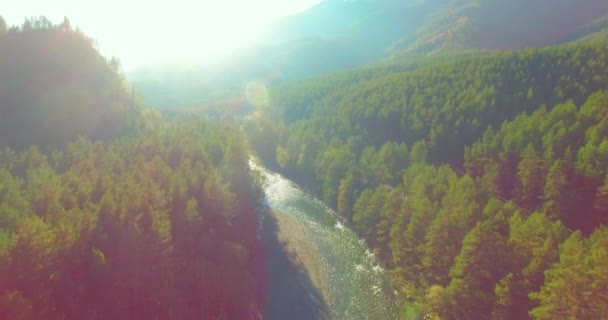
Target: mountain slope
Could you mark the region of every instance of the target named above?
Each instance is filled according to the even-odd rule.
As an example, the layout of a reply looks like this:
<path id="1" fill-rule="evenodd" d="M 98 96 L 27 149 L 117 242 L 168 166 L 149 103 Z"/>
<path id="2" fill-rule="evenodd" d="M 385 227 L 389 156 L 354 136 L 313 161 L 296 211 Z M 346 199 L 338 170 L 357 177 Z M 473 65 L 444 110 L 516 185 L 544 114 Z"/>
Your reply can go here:
<path id="1" fill-rule="evenodd" d="M 395 285 L 408 297 L 402 313 L 403 318 L 458 319 L 599 319 L 608 300 L 602 293 L 608 282 L 601 267 L 608 254 L 605 225 L 608 221 L 608 168 L 605 160 L 608 155 L 608 122 L 606 118 L 608 78 L 607 41 L 602 41 L 474 56 L 377 76 L 349 72 L 281 86 L 271 91 L 271 105 L 245 126 L 248 137 L 262 159 L 317 194 L 349 221 L 375 254 L 391 269 Z M 562 298 L 555 288 L 569 292 L 563 296 L 573 308 L 564 314 Z M 586 261 L 574 270 L 571 261 Z"/>
<path id="2" fill-rule="evenodd" d="M 542 0 L 529 1 L 523 0 L 510 1 L 488 0 L 453 0 L 446 3 L 433 13 L 432 18 L 416 31 L 416 35 L 401 39 L 395 48 L 400 55 L 428 53 L 437 50 L 470 48 L 485 49 L 520 49 L 530 47 L 538 47 L 560 42 L 565 38 L 571 37 L 578 32 L 583 31 L 582 27 L 608 13 L 608 3 L 601 0 L 586 0 L 582 1 L 568 0 L 560 0 L 556 1 Z"/>
<path id="3" fill-rule="evenodd" d="M 578 30 L 571 36 L 563 40 L 565 41 L 571 41 L 586 42 L 602 40 L 608 39 L 608 14 L 603 16 L 592 21 Z"/>
<path id="4" fill-rule="evenodd" d="M 141 67 L 130 73 L 129 78 L 141 93 L 146 103 L 155 107 L 192 107 L 211 103 L 218 94 L 235 98 L 242 96 L 247 83 L 254 80 L 274 84 L 298 80 L 386 60 L 398 61 L 432 53 L 470 52 L 535 47 L 569 41 L 587 36 L 591 39 L 602 37 L 602 19 L 608 12 L 608 2 L 601 0 L 536 0 L 532 1 L 466 0 L 430 0 L 408 1 L 384 0 L 326 0 L 301 13 L 283 18 L 272 25 L 263 40 L 253 47 L 225 57 L 213 66 L 171 66 L 166 68 L 155 66 Z"/>
<path id="5" fill-rule="evenodd" d="M 21 26 L 6 30 L 0 17 L 0 319 L 260 319 L 265 303 L 265 254 L 259 237 L 257 214 L 262 214 L 264 199 L 260 178 L 248 167 L 249 151 L 237 127 L 225 123 L 217 124 L 190 118 L 180 122 L 165 121 L 155 112 L 141 107 L 125 89 L 115 61 L 106 61 L 96 50 L 94 42 L 70 26 L 67 20 L 60 25 L 54 25 L 44 18 L 28 20 Z"/>
<path id="6" fill-rule="evenodd" d="M 208 97 L 228 88 L 233 95 L 241 95 L 248 81 L 257 80 L 267 82 L 285 82 L 354 67 L 382 60 L 386 55 L 385 49 L 405 32 L 413 32 L 422 22 L 426 12 L 431 12 L 434 7 L 431 3 L 419 1 L 406 6 L 397 1 L 388 0 L 376 1 L 341 1 L 333 0 L 322 2 L 302 13 L 283 18 L 270 27 L 269 31 L 256 46 L 227 56 L 213 66 L 201 65 L 183 67 L 175 66 L 162 67 L 156 66 L 144 66 L 131 71 L 128 76 L 140 92 L 148 105 L 163 108 L 180 106 L 190 107 L 208 103 Z"/>
<path id="7" fill-rule="evenodd" d="M 408 2 L 389 0 L 372 1 L 366 0 L 352 1 L 330 0 L 323 2 L 303 13 L 285 18 L 273 26 L 269 36 L 270 42 L 287 48 L 288 60 L 285 66 L 287 70 L 294 67 L 304 71 L 295 74 L 295 78 L 300 78 L 344 68 L 360 65 L 381 59 L 386 56 L 385 49 L 395 41 L 404 35 L 412 33 L 428 19 L 428 15 L 438 8 L 438 1 L 414 1 Z M 323 64 L 318 63 L 322 58 Z"/>
<path id="8" fill-rule="evenodd" d="M 131 97 L 124 88 L 122 78 L 117 72 L 116 62 L 109 62 L 97 52 L 93 41 L 77 30 L 72 30 L 67 19 L 62 25 L 54 25 L 44 18 L 26 21 L 21 28 L 0 31 L 0 103 L 0 147 L 24 148 L 33 145 L 57 146 L 83 135 L 95 139 L 109 139 L 124 131 L 133 119 L 134 103 Z"/>

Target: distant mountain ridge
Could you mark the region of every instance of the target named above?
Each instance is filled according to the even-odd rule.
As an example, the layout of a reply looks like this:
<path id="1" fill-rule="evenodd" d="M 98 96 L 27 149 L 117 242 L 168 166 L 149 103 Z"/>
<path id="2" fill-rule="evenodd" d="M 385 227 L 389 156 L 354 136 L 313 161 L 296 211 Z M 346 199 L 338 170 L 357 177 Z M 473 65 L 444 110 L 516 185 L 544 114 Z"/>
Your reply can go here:
<path id="1" fill-rule="evenodd" d="M 269 83 L 280 83 L 303 79 L 386 60 L 401 60 L 416 56 L 457 51 L 484 51 L 539 47 L 581 39 L 587 41 L 608 36 L 608 0 L 516 0 L 512 1 L 490 0 L 417 0 L 407 1 L 385 0 L 325 0 L 303 12 L 285 17 L 274 24 L 258 46 L 227 57 L 216 67 L 192 67 L 185 71 L 154 71 L 155 67 L 141 67 L 130 73 L 129 77 L 142 94 L 146 103 L 152 106 L 169 107 L 189 106 L 204 103 L 209 95 L 227 87 L 238 95 L 248 81 L 259 80 Z M 169 101 L 179 101 L 180 106 L 170 105 Z"/>
<path id="2" fill-rule="evenodd" d="M 283 18 L 273 26 L 267 37 L 267 45 L 279 46 L 288 52 L 288 58 L 294 59 L 290 64 L 315 62 L 311 60 L 322 58 L 335 62 L 336 69 L 349 64 L 356 66 L 380 60 L 390 55 L 399 56 L 429 54 L 437 51 L 471 49 L 492 50 L 519 49 L 552 45 L 583 37 L 598 31 L 598 26 L 607 27 L 608 1 L 598 0 L 517 0 L 510 1 L 494 0 L 420 0 L 414 1 L 378 0 L 325 0 L 304 12 Z M 309 49 L 318 49 L 323 55 L 316 51 L 312 55 Z"/>
<path id="3" fill-rule="evenodd" d="M 396 47 L 401 54 L 423 54 L 437 50 L 448 49 L 474 48 L 479 49 L 521 49 L 529 47 L 540 47 L 562 42 L 577 35 L 582 36 L 587 34 L 580 34 L 592 21 L 603 16 L 608 13 L 608 2 L 600 0 L 559 0 L 555 1 L 543 0 L 528 1 L 524 0 L 505 1 L 493 0 L 453 0 L 442 6 L 433 14 L 433 18 L 425 23 L 413 36 L 402 38 Z"/>

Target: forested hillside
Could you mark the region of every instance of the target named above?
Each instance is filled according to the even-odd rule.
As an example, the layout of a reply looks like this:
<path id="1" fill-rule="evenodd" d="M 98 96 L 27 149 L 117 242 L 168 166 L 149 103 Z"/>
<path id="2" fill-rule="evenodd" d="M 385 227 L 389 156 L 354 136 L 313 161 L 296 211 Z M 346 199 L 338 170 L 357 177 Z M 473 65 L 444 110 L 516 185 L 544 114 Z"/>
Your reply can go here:
<path id="1" fill-rule="evenodd" d="M 321 78 L 316 82 L 310 81 L 305 85 L 282 86 L 273 92 L 271 105 L 265 112 L 278 120 L 273 124 L 258 127 L 261 132 L 267 131 L 262 141 L 281 140 L 276 154 L 261 154 L 270 163 L 276 160 L 283 169 L 296 173 L 304 169 L 303 177 L 310 176 L 306 170 L 313 168 L 318 154 L 328 153 L 328 161 L 336 157 L 352 158 L 355 163 L 368 145 L 378 148 L 389 141 L 407 144 L 410 149 L 416 144 L 423 144 L 432 163 L 461 163 L 465 147 L 478 139 L 489 125 L 498 128 L 504 120 L 512 119 L 521 112 L 534 110 L 542 105 L 552 106 L 570 99 L 579 105 L 592 93 L 605 87 L 608 81 L 605 75 L 608 68 L 605 53 L 608 43 L 600 42 L 584 45 L 570 45 L 544 49 L 500 53 L 476 57 L 467 57 L 455 61 L 420 67 L 410 72 L 395 73 L 344 86 L 338 81 L 327 82 L 327 78 Z M 336 190 L 339 182 L 326 180 L 322 192 Z M 275 134 L 283 120 L 289 127 L 289 134 Z M 335 175 L 318 173 L 318 177 L 329 179 Z M 339 167 L 346 168 L 349 162 L 339 161 Z M 335 203 L 334 197 L 328 196 L 325 201 Z M 335 170 L 325 166 L 319 166 L 326 170 Z"/>
<path id="2" fill-rule="evenodd" d="M 331 231 L 350 231 L 341 224 L 347 221 L 389 271 L 393 284 L 406 300 L 401 309 L 402 319 L 608 319 L 608 77 L 607 2 L 598 0 L 513 1 L 483 0 L 350 1 L 326 0 L 302 13 L 282 19 L 264 44 L 227 58 L 223 66 L 143 69 L 133 73 L 145 100 L 172 111 L 164 115 L 143 106 L 135 91 L 127 88 L 117 58 L 108 60 L 98 53 L 96 42 L 66 20 L 56 25 L 43 17 L 28 19 L 20 26 L 8 27 L 0 16 L 0 319 L 262 319 L 274 306 L 266 301 L 266 255 L 261 238 L 277 237 L 277 220 L 258 219 L 267 205 L 260 173 L 250 168 L 250 147 L 267 166 L 291 178 L 337 211 L 340 217 L 329 219 Z M 313 243 L 295 223 L 290 229 L 303 232 L 291 243 L 320 261 L 306 261 L 314 272 L 308 275 L 280 234 L 274 243 L 281 279 L 272 293 L 294 304 L 279 308 L 295 315 L 306 309 L 358 304 L 355 293 L 330 287 L 334 270 L 352 272 L 351 265 L 324 251 L 322 239 Z M 354 272 L 385 276 L 375 259 L 368 269 L 357 263 Z M 319 302 L 312 284 L 322 281 L 332 296 Z M 307 77 L 372 62 L 378 63 L 317 78 Z M 565 42 L 569 44 L 516 51 L 491 51 L 496 49 L 533 47 Z M 371 284 L 374 294 L 383 293 L 382 281 Z M 274 229 L 260 237 L 264 224 Z M 281 292 L 301 285 L 304 291 Z M 324 315 L 326 310 L 314 310 L 309 314 Z M 352 241 L 363 252 L 356 236 Z"/>
<path id="3" fill-rule="evenodd" d="M 130 319 L 134 318 L 191 319 L 211 318 L 256 319 L 263 301 L 263 255 L 257 235 L 256 210 L 261 202 L 262 193 L 248 168 L 249 157 L 236 129 L 200 123 L 192 126 L 177 126 L 105 143 L 81 140 L 51 154 L 40 153 L 35 147 L 19 154 L 7 149 L 0 153 L 0 319 L 80 319 L 101 318 Z"/>
<path id="4" fill-rule="evenodd" d="M 124 87 L 122 76 L 118 74 L 119 65 L 117 60 L 108 61 L 97 52 L 94 41 L 72 27 L 67 19 L 61 25 L 54 25 L 45 18 L 28 19 L 21 27 L 0 28 L 0 101 L 0 146 L 22 149 L 34 144 L 47 147 L 61 145 L 81 135 L 93 139 L 110 139 L 135 127 L 135 121 L 141 112 L 133 98 Z"/>
<path id="5" fill-rule="evenodd" d="M 395 285 L 410 299 L 403 309 L 403 318 L 480 319 L 571 319 L 601 319 L 608 302 L 602 292 L 608 284 L 608 275 L 602 266 L 608 261 L 606 182 L 606 122 L 608 78 L 607 42 L 592 42 L 540 49 L 472 56 L 426 65 L 385 75 L 349 79 L 354 73 L 310 80 L 304 85 L 285 85 L 271 92 L 271 106 L 245 126 L 251 142 L 260 157 L 320 196 L 350 222 L 373 250 L 393 272 Z"/>
<path id="6" fill-rule="evenodd" d="M 235 126 L 194 119 L 170 122 L 139 104 L 124 86 L 116 60 L 107 61 L 97 52 L 93 41 L 71 27 L 67 19 L 60 25 L 54 25 L 44 18 L 27 20 L 22 26 L 8 29 L 0 22 L 0 319 L 259 319 L 263 311 L 265 289 L 265 255 L 257 230 L 257 216 L 264 200 L 260 178 L 249 169 L 249 152 L 242 135 Z"/>
<path id="7" fill-rule="evenodd" d="M 601 91 L 590 96 L 584 104 L 577 105 L 571 101 L 556 106 L 549 111 L 543 106 L 529 115 L 522 114 L 512 121 L 504 123 L 496 133 L 491 128 L 485 132 L 482 139 L 466 150 L 465 165 L 469 174 L 487 181 L 498 194 L 509 199 L 515 199 L 516 203 L 530 211 L 542 210 L 552 217 L 558 218 L 573 229 L 580 229 L 585 233 L 591 233 L 599 224 L 608 224 L 608 208 L 606 200 L 608 188 L 608 118 L 608 93 Z"/>

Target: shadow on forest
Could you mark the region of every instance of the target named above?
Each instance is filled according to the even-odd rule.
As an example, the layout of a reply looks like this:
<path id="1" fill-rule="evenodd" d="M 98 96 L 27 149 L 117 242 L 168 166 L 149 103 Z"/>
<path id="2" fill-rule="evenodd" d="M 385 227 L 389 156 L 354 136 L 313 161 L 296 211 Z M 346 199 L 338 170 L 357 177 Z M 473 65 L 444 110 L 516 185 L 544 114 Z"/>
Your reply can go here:
<path id="1" fill-rule="evenodd" d="M 266 300 L 264 314 L 264 319 L 269 320 L 303 320 L 328 319 L 327 307 L 321 294 L 315 286 L 306 272 L 297 264 L 293 255 L 286 250 L 285 244 L 278 239 L 278 227 L 276 219 L 272 214 L 266 214 L 264 218 L 262 236 L 266 248 L 267 262 L 267 271 Z"/>

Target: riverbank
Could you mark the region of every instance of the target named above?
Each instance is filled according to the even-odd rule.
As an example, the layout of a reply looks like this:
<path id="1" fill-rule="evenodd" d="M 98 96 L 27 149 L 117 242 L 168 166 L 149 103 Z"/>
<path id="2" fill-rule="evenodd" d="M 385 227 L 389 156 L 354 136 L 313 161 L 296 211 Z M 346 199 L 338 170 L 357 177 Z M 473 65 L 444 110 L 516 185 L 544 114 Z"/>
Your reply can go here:
<path id="1" fill-rule="evenodd" d="M 331 300 L 329 289 L 329 279 L 327 271 L 318 248 L 307 227 L 300 222 L 295 218 L 287 214 L 277 210 L 272 210 L 270 214 L 276 219 L 278 227 L 277 237 L 280 242 L 284 243 L 287 252 L 293 260 L 296 265 L 302 268 L 308 275 L 316 289 L 320 292 L 326 302 Z"/>
<path id="2" fill-rule="evenodd" d="M 265 308 L 265 319 L 328 319 L 328 306 L 331 302 L 327 269 L 318 248 L 307 227 L 295 218 L 277 210 L 270 210 L 264 219 L 262 234 L 267 250 L 267 280 L 267 302 Z"/>
<path id="3" fill-rule="evenodd" d="M 266 182 L 264 188 L 267 198 L 267 205 L 275 211 L 263 213 L 260 228 L 266 252 L 267 287 L 264 320 L 330 319 L 341 320 L 383 320 L 398 319 L 399 311 L 396 295 L 390 286 L 388 277 L 384 272 L 376 258 L 370 254 L 365 246 L 353 231 L 339 220 L 337 214 L 295 184 L 281 176 L 268 170 L 262 169 Z"/>

